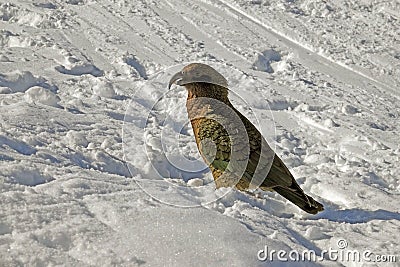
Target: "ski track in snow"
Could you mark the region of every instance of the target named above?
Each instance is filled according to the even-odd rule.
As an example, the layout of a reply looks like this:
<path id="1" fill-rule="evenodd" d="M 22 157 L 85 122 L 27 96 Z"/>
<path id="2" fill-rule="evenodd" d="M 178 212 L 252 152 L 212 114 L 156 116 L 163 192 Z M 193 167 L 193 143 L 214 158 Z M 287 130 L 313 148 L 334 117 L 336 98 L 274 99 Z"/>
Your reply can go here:
<path id="1" fill-rule="evenodd" d="M 116 0 L 22 1 L 11 0 L 0 5 L 0 266 L 44 266 L 53 265 L 78 266 L 98 265 L 105 266 L 222 266 L 259 266 L 267 265 L 286 266 L 287 262 L 259 262 L 256 253 L 267 244 L 269 249 L 291 251 L 313 250 L 319 255 L 327 248 L 337 249 L 337 240 L 346 239 L 349 250 L 369 250 L 376 254 L 396 254 L 400 263 L 398 233 L 400 226 L 399 109 L 400 64 L 398 34 L 399 5 L 390 1 L 351 3 L 344 1 L 329 5 L 322 1 L 245 1 L 205 0 L 190 2 L 175 0 L 129 2 Z M 255 196 L 233 190 L 216 202 L 201 207 L 184 209 L 160 203 L 141 190 L 135 179 L 145 182 L 157 174 L 150 168 L 149 157 L 164 173 L 169 182 L 151 188 L 151 192 L 162 192 L 169 200 L 192 199 L 199 203 L 207 201 L 210 191 L 198 186 L 210 181 L 210 173 L 177 173 L 167 160 L 183 153 L 190 158 L 198 158 L 191 130 L 178 128 L 186 122 L 185 90 L 166 91 L 167 77 L 159 83 L 151 83 L 160 71 L 177 64 L 192 61 L 206 61 L 218 63 L 233 89 L 244 101 L 234 98 L 237 108 L 251 118 L 253 111 L 278 153 L 291 170 L 304 190 L 323 203 L 326 210 L 315 216 L 307 215 L 275 193 L 262 192 Z M 358 266 L 359 263 L 327 260 L 318 262 L 295 262 L 294 266 Z M 160 156 L 160 133 L 169 133 L 165 140 L 170 151 L 164 156 Z M 276 132 L 270 132 L 271 113 L 275 122 Z M 154 109 L 149 111 L 156 99 L 162 99 Z M 146 122 L 149 114 L 160 116 Z M 169 114 L 168 120 L 161 120 L 163 114 Z M 225 194 L 224 189 L 211 194 Z"/>

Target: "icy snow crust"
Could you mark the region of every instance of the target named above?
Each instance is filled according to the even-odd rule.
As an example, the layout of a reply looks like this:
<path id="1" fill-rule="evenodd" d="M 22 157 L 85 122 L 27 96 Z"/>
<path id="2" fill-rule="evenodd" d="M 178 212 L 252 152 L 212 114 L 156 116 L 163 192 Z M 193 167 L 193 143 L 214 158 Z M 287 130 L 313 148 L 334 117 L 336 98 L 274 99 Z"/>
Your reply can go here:
<path id="1" fill-rule="evenodd" d="M 400 84 L 399 3 L 395 1 L 265 1 L 230 1 L 204 0 L 192 2 L 172 0 L 154 1 L 23 1 L 11 0 L 0 6 L 0 266 L 268 266 L 286 266 L 288 262 L 258 260 L 257 256 L 262 249 L 304 252 L 312 249 L 320 257 L 323 251 L 346 243 L 346 250 L 370 251 L 377 255 L 397 255 L 397 263 L 385 263 L 394 267 L 399 261 L 400 197 L 399 136 Z M 185 109 L 186 90 L 175 86 L 167 92 L 168 72 L 193 61 L 205 62 L 218 68 L 230 83 L 232 101 L 260 130 L 294 174 L 303 189 L 325 205 L 325 211 L 315 216 L 309 216 L 273 192 L 256 192 L 256 196 L 228 189 L 215 190 L 211 175 L 199 156 Z M 326 255 L 324 261 L 293 262 L 293 266 L 359 266 L 365 263 L 329 259 Z M 195 208 L 180 208 L 194 204 Z"/>

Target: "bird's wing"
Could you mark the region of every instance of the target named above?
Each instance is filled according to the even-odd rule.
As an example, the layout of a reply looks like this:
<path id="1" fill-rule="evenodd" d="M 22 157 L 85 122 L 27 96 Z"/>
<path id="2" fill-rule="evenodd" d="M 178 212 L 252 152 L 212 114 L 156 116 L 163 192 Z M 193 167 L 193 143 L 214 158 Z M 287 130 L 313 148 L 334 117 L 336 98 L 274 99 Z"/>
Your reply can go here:
<path id="1" fill-rule="evenodd" d="M 247 161 L 249 154 L 248 141 L 243 142 L 242 140 L 248 140 L 242 136 L 247 134 L 244 127 L 236 124 L 242 124 L 236 115 L 236 119 L 226 116 L 226 113 L 214 113 L 206 117 L 198 118 L 191 120 L 195 135 L 197 144 L 199 151 L 205 162 L 210 168 L 217 186 L 217 187 L 226 186 L 235 186 L 238 181 L 242 178 L 242 174 L 245 173 Z"/>
<path id="2" fill-rule="evenodd" d="M 275 154 L 256 127 L 245 117 L 238 111 L 233 108 L 235 115 L 220 112 L 208 113 L 207 116 L 193 119 L 191 121 L 199 151 L 205 162 L 210 168 L 213 174 L 214 179 L 218 179 L 221 173 L 240 176 L 243 187 L 247 187 L 250 185 L 272 188 L 276 186 L 282 186 L 286 187 L 292 184 L 292 176 L 289 171 L 280 159 Z M 244 129 L 236 131 L 231 129 L 240 129 Z"/>
<path id="3" fill-rule="evenodd" d="M 277 186 L 288 187 L 292 186 L 294 179 L 293 175 L 291 174 L 289 170 L 282 161 L 271 148 L 256 127 L 245 117 L 238 111 L 236 111 L 245 125 L 247 131 L 250 147 L 250 152 L 248 164 L 243 178 L 249 180 L 255 186 L 261 186 L 266 189 L 270 189 Z"/>

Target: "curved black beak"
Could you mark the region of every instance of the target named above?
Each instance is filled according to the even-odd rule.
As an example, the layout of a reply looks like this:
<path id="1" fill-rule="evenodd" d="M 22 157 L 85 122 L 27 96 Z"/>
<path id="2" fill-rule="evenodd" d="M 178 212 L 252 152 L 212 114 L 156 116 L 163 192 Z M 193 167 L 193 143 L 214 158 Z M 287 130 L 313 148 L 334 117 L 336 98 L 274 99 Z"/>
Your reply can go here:
<path id="1" fill-rule="evenodd" d="M 168 88 L 169 90 L 172 85 L 173 84 L 181 85 L 180 82 L 183 78 L 183 74 L 180 72 L 179 72 L 174 75 L 172 77 L 169 82 Z"/>

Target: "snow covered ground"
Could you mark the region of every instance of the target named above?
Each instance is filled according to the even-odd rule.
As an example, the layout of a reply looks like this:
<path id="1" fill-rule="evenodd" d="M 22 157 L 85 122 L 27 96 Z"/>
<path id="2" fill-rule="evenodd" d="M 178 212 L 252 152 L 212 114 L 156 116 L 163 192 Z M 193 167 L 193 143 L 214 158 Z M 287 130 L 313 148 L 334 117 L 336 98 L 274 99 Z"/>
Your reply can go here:
<path id="1" fill-rule="evenodd" d="M 205 0 L 193 1 L 163 0 L 159 1 L 89 0 L 11 0 L 0 2 L 0 266 L 286 266 L 291 252 L 315 252 L 316 260 L 291 262 L 295 266 L 398 266 L 400 259 L 400 145 L 399 141 L 400 122 L 400 3 L 396 1 L 374 0 L 352 1 L 290 0 Z M 257 125 L 294 174 L 303 189 L 325 205 L 325 211 L 315 216 L 310 216 L 271 191 L 254 196 L 233 190 L 214 190 L 211 177 L 198 155 L 184 105 L 186 94 L 183 88 L 166 89 L 171 73 L 192 61 L 206 62 L 221 71 L 229 81 L 234 104 Z M 393 262 L 358 262 L 341 256 L 353 250 L 372 260 Z M 264 260 L 266 249 L 287 252 Z M 329 256 L 326 250 L 338 252 Z"/>

